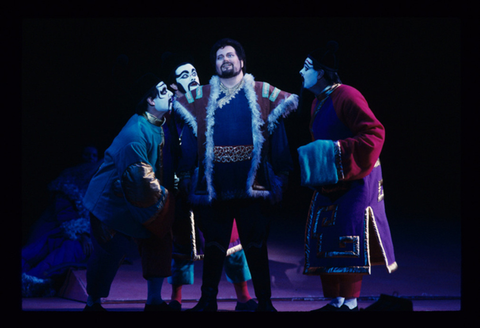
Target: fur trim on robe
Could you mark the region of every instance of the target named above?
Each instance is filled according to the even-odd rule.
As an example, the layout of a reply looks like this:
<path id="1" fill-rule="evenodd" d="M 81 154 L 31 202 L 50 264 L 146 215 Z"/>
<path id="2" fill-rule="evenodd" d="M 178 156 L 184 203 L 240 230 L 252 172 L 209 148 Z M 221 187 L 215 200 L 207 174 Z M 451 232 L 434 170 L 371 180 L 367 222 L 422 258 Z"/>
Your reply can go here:
<path id="1" fill-rule="evenodd" d="M 245 189 L 247 196 L 254 197 L 262 197 L 267 198 L 272 196 L 270 190 L 255 190 L 253 187 L 259 166 L 262 160 L 262 150 L 265 139 L 264 133 L 265 127 L 265 123 L 269 134 L 273 133 L 281 117 L 286 117 L 293 111 L 295 111 L 298 105 L 298 96 L 294 94 L 290 94 L 279 102 L 278 104 L 269 114 L 266 123 L 262 117 L 262 111 L 259 104 L 257 93 L 255 89 L 256 85 L 253 75 L 249 74 L 245 74 L 243 87 L 252 115 L 252 133 L 253 141 L 252 164 L 248 174 Z M 205 176 L 207 184 L 207 195 L 190 195 L 190 201 L 193 203 L 209 203 L 217 197 L 213 184 L 213 175 L 214 143 L 213 139 L 215 119 L 215 113 L 218 107 L 218 99 L 221 93 L 220 86 L 220 77 L 214 76 L 209 81 L 210 91 L 207 108 L 206 106 L 205 157 L 203 162 L 205 169 Z M 196 117 L 186 108 L 176 100 L 174 107 L 177 112 L 192 129 L 195 137 L 198 137 Z M 275 176 L 270 166 L 268 169 L 272 186 L 272 191 L 275 193 L 281 192 L 281 183 L 279 178 Z M 192 180 L 193 185 L 195 186 L 199 178 L 197 168 Z"/>

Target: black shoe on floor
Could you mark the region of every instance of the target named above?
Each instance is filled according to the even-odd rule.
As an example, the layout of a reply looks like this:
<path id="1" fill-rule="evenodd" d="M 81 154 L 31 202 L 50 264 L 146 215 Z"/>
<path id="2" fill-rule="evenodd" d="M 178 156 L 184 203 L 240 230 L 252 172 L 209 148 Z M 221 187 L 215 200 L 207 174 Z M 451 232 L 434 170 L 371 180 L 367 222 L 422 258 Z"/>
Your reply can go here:
<path id="1" fill-rule="evenodd" d="M 330 304 L 328 304 L 318 309 L 313 310 L 310 312 L 330 312 L 339 311 L 339 308 L 332 305 Z"/>
<path id="2" fill-rule="evenodd" d="M 102 306 L 100 303 L 94 303 L 92 306 L 86 305 L 84 309 L 82 310 L 85 312 L 89 312 L 93 311 L 100 312 L 106 312 L 108 311 L 104 308 Z"/>
<path id="3" fill-rule="evenodd" d="M 175 311 L 165 302 L 160 303 L 162 304 L 145 304 L 144 312 L 166 312 Z"/>
<path id="4" fill-rule="evenodd" d="M 274 307 L 270 299 L 264 301 L 260 300 L 256 309 L 255 312 L 278 312 Z"/>
<path id="5" fill-rule="evenodd" d="M 412 301 L 404 298 L 399 297 L 392 295 L 381 294 L 379 300 L 362 310 L 365 311 L 413 311 L 413 306 Z"/>
<path id="6" fill-rule="evenodd" d="M 256 302 L 252 299 L 250 299 L 250 300 L 244 303 L 242 303 L 237 301 L 236 308 L 235 306 L 235 311 L 239 311 L 252 312 L 256 310 L 258 306 Z"/>
<path id="7" fill-rule="evenodd" d="M 182 307 L 181 303 L 175 300 L 174 300 L 170 302 L 169 305 L 172 309 L 174 311 L 181 311 L 181 307 Z"/>
<path id="8" fill-rule="evenodd" d="M 343 304 L 338 310 L 340 312 L 353 312 L 358 311 L 358 306 L 354 307 L 356 308 L 350 309 L 347 305 Z"/>
<path id="9" fill-rule="evenodd" d="M 187 310 L 185 311 L 192 312 L 217 312 L 218 308 L 216 298 L 214 299 L 209 299 L 202 297 L 201 297 L 199 301 L 193 308 Z"/>

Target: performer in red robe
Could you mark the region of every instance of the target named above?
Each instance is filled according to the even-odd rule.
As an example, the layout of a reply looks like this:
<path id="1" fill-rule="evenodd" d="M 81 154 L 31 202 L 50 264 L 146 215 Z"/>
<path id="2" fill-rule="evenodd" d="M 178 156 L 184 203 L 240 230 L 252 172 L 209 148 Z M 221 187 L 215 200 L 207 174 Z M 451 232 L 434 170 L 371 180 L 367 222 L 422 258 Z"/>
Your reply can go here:
<path id="1" fill-rule="evenodd" d="M 305 248 L 305 265 L 304 274 L 320 275 L 325 298 L 332 298 L 332 302 L 318 310 L 325 311 L 347 311 L 358 310 L 357 299 L 360 295 L 362 276 L 371 273 L 371 265 L 384 264 L 389 273 L 397 269 L 389 227 L 385 213 L 383 183 L 379 157 L 384 143 L 385 129 L 374 115 L 361 93 L 353 87 L 342 84 L 337 74 L 338 66 L 335 53 L 339 45 L 331 40 L 326 48 L 317 50 L 309 54 L 300 73 L 303 79 L 303 87 L 317 96 L 312 105 L 310 127 L 313 142 L 298 148 L 302 184 L 315 190 L 312 199 L 306 225 Z"/>

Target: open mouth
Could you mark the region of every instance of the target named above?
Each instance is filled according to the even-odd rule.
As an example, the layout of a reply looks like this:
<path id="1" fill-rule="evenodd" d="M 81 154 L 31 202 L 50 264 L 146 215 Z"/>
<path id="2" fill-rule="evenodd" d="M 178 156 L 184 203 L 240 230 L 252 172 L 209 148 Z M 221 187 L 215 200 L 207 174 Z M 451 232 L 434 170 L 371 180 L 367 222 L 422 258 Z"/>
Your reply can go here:
<path id="1" fill-rule="evenodd" d="M 195 90 L 199 85 L 200 84 L 196 81 L 192 81 L 192 82 L 188 84 L 188 90 L 191 91 Z"/>

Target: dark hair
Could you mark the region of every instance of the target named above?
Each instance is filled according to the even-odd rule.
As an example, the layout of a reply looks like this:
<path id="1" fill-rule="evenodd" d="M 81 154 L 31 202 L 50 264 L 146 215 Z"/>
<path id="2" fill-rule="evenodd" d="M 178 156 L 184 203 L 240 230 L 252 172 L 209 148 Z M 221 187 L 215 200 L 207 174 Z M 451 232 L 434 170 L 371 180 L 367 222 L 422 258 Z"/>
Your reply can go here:
<path id="1" fill-rule="evenodd" d="M 232 46 L 235 50 L 237 55 L 242 62 L 243 60 L 243 66 L 242 70 L 245 75 L 246 71 L 246 57 L 245 52 L 242 46 L 238 41 L 229 38 L 225 38 L 216 42 L 211 49 L 210 56 L 211 63 L 213 67 L 215 74 L 216 72 L 216 54 L 218 50 L 225 47 L 226 46 Z"/>
<path id="2" fill-rule="evenodd" d="M 154 98 L 158 95 L 158 91 L 156 87 L 159 82 L 163 80 L 159 78 L 159 77 L 152 73 L 146 73 L 136 80 L 132 87 L 132 93 L 134 100 L 137 104 L 136 105 L 136 113 L 142 114 L 146 111 L 148 107 L 146 101 L 150 97 Z"/>
<path id="3" fill-rule="evenodd" d="M 172 69 L 171 70 L 167 78 L 167 85 L 170 87 L 171 84 L 175 84 L 178 88 L 180 92 L 184 94 L 187 93 L 187 92 L 181 84 L 177 83 L 177 80 L 175 80 L 179 77 L 176 73 L 177 68 L 183 65 L 190 64 L 194 67 L 193 60 L 191 61 L 187 61 L 180 63 L 177 65 Z"/>
<path id="4" fill-rule="evenodd" d="M 157 97 L 159 94 L 158 90 L 156 87 L 156 85 L 154 85 L 154 86 L 147 91 L 147 92 L 140 100 L 137 104 L 136 107 L 136 113 L 140 115 L 147 111 L 148 107 L 147 104 L 147 100 L 150 96 L 153 99 Z"/>
<path id="5" fill-rule="evenodd" d="M 336 52 L 339 46 L 336 41 L 330 41 L 326 43 L 326 47 L 318 49 L 309 54 L 308 57 L 312 60 L 313 64 L 313 68 L 317 71 L 323 70 L 325 79 L 329 85 L 337 83 L 342 83 L 337 73 L 339 64 L 337 59 Z"/>
<path id="6" fill-rule="evenodd" d="M 338 83 L 342 83 L 339 77 L 337 72 L 326 68 L 320 64 L 315 60 L 312 60 L 313 64 L 313 69 L 317 71 L 323 70 L 324 74 L 323 76 L 327 82 L 328 85 L 330 85 Z"/>
<path id="7" fill-rule="evenodd" d="M 161 59 L 161 64 L 162 76 L 167 77 L 165 82 L 169 87 L 171 83 L 176 84 L 176 76 L 175 71 L 180 65 L 190 64 L 194 66 L 194 60 L 192 56 L 185 52 L 178 52 L 174 53 L 167 51 L 162 54 Z"/>
<path id="8" fill-rule="evenodd" d="M 177 84 L 176 79 L 178 77 L 175 72 L 177 68 L 183 65 L 189 64 L 193 65 L 193 63 L 188 61 L 187 61 L 176 64 L 173 68 L 172 68 L 168 75 L 167 80 L 167 85 L 174 84 L 178 85 Z"/>
<path id="9" fill-rule="evenodd" d="M 324 76 L 323 76 L 327 82 L 328 85 L 332 85 L 338 83 L 342 83 L 342 82 L 339 77 L 337 72 L 332 71 L 324 69 Z"/>

